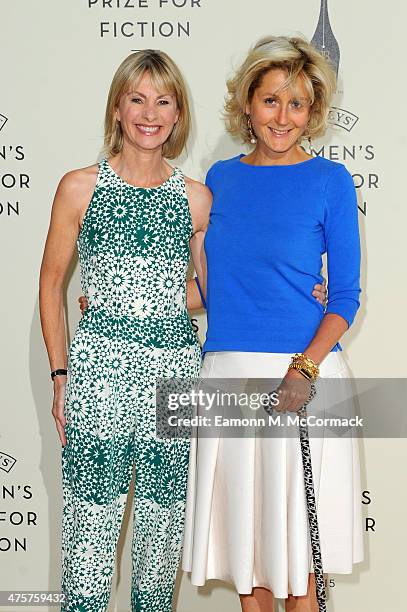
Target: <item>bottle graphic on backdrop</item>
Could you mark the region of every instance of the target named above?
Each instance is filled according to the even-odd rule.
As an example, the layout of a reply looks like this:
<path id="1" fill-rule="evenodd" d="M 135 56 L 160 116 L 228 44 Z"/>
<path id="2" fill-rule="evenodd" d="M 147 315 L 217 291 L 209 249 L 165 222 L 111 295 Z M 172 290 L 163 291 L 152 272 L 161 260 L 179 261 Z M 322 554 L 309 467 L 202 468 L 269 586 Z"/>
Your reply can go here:
<path id="1" fill-rule="evenodd" d="M 312 38 L 311 43 L 316 49 L 329 59 L 338 77 L 340 58 L 340 50 L 338 42 L 335 37 L 330 22 L 328 11 L 328 0 L 320 0 L 320 11 L 318 23 L 314 34 Z M 350 132 L 359 120 L 358 116 L 351 112 L 345 109 L 331 106 L 328 119 L 329 123 Z"/>
<path id="2" fill-rule="evenodd" d="M 340 60 L 340 52 L 339 45 L 335 37 L 330 24 L 328 9 L 328 0 L 321 0 L 320 13 L 317 27 L 311 42 L 318 50 L 330 60 L 336 71 L 336 75 L 338 75 L 339 64 Z"/>

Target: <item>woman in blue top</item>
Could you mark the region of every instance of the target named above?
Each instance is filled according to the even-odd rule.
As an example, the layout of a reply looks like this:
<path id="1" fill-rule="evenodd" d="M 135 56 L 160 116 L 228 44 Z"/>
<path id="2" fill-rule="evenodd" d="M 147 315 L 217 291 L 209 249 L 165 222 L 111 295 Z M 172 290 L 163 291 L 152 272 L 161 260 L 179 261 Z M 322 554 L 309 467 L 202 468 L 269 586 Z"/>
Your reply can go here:
<path id="1" fill-rule="evenodd" d="M 272 36 L 257 43 L 228 85 L 226 112 L 229 131 L 256 145 L 251 153 L 215 163 L 208 172 L 206 183 L 214 195 L 205 242 L 208 281 L 201 279 L 207 303 L 208 329 L 204 347 L 203 378 L 282 378 L 279 410 L 296 411 L 309 396 L 311 380 L 317 376 L 343 378 L 349 375 L 338 342 L 353 321 L 359 306 L 359 279 L 360 257 L 357 204 L 352 177 L 343 165 L 306 154 L 299 144 L 305 138 L 324 134 L 329 106 L 335 86 L 335 75 L 325 58 L 303 39 Z M 203 585 L 208 578 L 232 582 L 240 595 L 243 612 L 271 612 L 274 598 L 286 598 L 286 610 L 317 611 L 309 539 L 300 448 L 297 438 L 223 438 L 193 439 L 191 448 L 183 563 L 195 585 Z M 310 440 L 324 572 L 351 573 L 354 563 L 363 560 L 360 481 L 357 439 L 321 437 Z M 329 296 L 326 311 L 311 295 L 314 284 L 321 281 L 322 254 L 327 253 Z"/>
<path id="2" fill-rule="evenodd" d="M 287 372 L 293 352 L 304 352 L 312 361 L 296 361 L 305 373 L 316 363 L 323 377 L 345 377 L 348 373 L 337 342 L 352 322 L 359 304 L 359 247 L 356 198 L 352 178 L 342 165 L 306 155 L 299 144 L 304 137 L 323 134 L 335 78 L 325 59 L 303 40 L 279 37 L 259 42 L 229 85 L 228 116 L 229 130 L 256 145 L 252 154 L 217 163 L 209 171 L 206 182 L 214 197 L 205 243 L 208 272 L 206 284 L 203 232 L 199 232 L 191 249 L 204 294 L 207 288 L 208 327 L 202 377 L 284 378 L 279 409 L 296 410 L 309 395 L 309 382 L 293 368 Z M 192 441 L 183 564 L 184 569 L 192 572 L 192 582 L 199 586 L 211 577 L 233 582 L 240 593 L 243 612 L 271 611 L 274 596 L 287 598 L 286 610 L 316 610 L 310 565 L 303 478 L 298 439 L 224 439 Z M 324 568 L 327 572 L 350 573 L 353 564 L 362 559 L 359 465 L 355 440 L 311 439 Z M 313 296 L 320 297 L 321 255 L 328 252 L 329 298 L 327 311 Z M 188 309 L 202 306 L 195 283 L 188 283 Z M 80 298 L 84 310 L 87 300 Z"/>

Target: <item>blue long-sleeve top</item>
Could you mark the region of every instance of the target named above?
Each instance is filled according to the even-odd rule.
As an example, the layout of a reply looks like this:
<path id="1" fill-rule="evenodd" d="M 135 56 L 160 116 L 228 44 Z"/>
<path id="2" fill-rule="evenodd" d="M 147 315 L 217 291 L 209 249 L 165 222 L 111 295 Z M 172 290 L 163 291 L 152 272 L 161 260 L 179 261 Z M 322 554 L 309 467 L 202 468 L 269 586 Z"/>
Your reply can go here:
<path id="1" fill-rule="evenodd" d="M 343 165 L 318 156 L 293 165 L 254 166 L 241 161 L 241 154 L 231 159 L 217 162 L 208 171 L 206 182 L 213 194 L 213 204 L 204 245 L 208 265 L 207 299 L 208 330 L 202 351 L 249 351 L 290 353 L 304 351 L 314 336 L 324 315 L 324 308 L 312 294 L 314 284 L 321 281 L 322 255 L 327 252 L 328 280 L 328 304 L 325 313 L 335 313 L 345 319 L 350 327 L 359 307 L 360 252 L 357 199 L 352 177 Z M 332 350 L 341 349 L 338 343 Z"/>

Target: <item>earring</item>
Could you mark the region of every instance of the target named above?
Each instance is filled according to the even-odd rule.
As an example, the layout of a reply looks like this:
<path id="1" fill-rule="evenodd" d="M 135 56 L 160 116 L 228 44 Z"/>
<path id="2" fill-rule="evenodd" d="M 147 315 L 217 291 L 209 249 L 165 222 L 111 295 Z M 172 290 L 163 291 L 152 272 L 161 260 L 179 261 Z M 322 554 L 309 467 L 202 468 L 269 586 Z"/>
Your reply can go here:
<path id="1" fill-rule="evenodd" d="M 257 139 L 254 133 L 251 120 L 250 115 L 247 115 L 247 126 L 249 134 L 251 144 L 255 144 L 257 143 Z"/>
<path id="2" fill-rule="evenodd" d="M 309 124 L 307 124 L 306 129 L 303 135 L 303 139 L 304 138 L 308 141 L 309 147 L 309 154 L 312 154 L 312 141 L 311 136 L 308 132 L 308 135 L 307 133 L 309 130 Z"/>

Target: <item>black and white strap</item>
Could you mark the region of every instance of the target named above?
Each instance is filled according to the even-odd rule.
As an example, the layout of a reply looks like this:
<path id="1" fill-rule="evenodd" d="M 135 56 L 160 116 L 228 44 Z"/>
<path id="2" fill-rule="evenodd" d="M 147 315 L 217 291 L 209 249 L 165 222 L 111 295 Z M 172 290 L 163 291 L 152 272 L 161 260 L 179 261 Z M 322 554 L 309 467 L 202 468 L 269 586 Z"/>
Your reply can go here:
<path id="1" fill-rule="evenodd" d="M 306 407 L 316 395 L 316 390 L 315 383 L 311 383 L 310 395 L 307 401 L 297 410 L 297 414 L 300 418 L 299 425 L 299 429 L 305 489 L 309 528 L 314 569 L 316 589 L 316 595 L 320 612 L 326 612 L 326 595 L 321 553 L 316 504 L 313 480 L 311 457 L 307 420 L 307 414 Z M 269 406 L 265 406 L 265 409 L 268 414 L 272 414 L 274 409 Z"/>
<path id="2" fill-rule="evenodd" d="M 309 527 L 315 577 L 316 591 L 316 595 L 320 612 L 326 612 L 326 595 L 321 552 L 316 504 L 312 470 L 311 456 L 308 431 L 306 405 L 315 397 L 316 393 L 315 384 L 312 382 L 310 396 L 306 403 L 298 409 L 297 413 L 300 418 L 299 428 L 301 449 L 304 477 L 305 490 L 307 506 Z"/>

